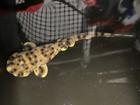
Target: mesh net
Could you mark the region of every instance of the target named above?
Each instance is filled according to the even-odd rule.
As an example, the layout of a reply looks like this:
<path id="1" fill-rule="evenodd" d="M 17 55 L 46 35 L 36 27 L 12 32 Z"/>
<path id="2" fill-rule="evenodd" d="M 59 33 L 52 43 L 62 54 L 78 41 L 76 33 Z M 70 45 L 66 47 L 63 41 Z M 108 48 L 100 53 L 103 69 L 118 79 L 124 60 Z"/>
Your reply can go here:
<path id="1" fill-rule="evenodd" d="M 25 37 L 29 40 L 37 43 L 41 43 L 53 41 L 59 38 L 62 38 L 67 37 L 74 34 L 78 34 L 85 30 L 86 26 L 85 27 L 86 19 L 82 13 L 84 13 L 84 6 L 83 6 L 81 1 L 75 0 L 65 0 L 66 3 L 62 2 L 60 2 L 64 0 L 57 0 L 52 2 L 44 2 L 41 8 L 37 11 L 33 13 L 25 12 L 18 12 L 17 15 L 18 22 L 20 23 L 22 31 L 23 32 L 25 33 Z"/>

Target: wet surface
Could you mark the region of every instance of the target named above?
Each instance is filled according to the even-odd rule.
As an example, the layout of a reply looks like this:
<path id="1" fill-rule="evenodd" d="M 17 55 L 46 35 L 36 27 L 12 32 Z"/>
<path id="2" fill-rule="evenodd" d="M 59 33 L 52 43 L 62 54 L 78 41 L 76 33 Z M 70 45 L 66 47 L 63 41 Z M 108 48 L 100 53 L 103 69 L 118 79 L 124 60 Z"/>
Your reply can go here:
<path id="1" fill-rule="evenodd" d="M 69 50 L 58 55 L 49 65 L 49 73 L 47 77 L 43 79 L 38 78 L 33 75 L 26 78 L 16 78 L 5 72 L 5 70 L 1 68 L 0 81 L 1 82 L 0 89 L 0 104 L 3 105 L 62 105 L 140 105 L 139 99 L 140 97 L 140 58 L 140 54 L 132 48 L 133 43 L 133 39 L 125 38 L 113 38 L 111 39 L 96 39 L 92 41 L 91 56 L 91 61 L 86 69 L 83 69 L 80 65 L 82 55 L 81 50 L 82 52 L 82 43 L 77 44 L 74 48 L 69 49 Z"/>

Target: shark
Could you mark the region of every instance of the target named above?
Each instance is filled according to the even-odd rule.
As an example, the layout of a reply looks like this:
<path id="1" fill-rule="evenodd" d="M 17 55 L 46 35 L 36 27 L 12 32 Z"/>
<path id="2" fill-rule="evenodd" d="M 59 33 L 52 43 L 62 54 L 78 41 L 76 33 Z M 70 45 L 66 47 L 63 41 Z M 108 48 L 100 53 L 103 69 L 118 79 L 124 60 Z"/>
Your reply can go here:
<path id="1" fill-rule="evenodd" d="M 100 34 L 97 35 L 95 32 L 94 32 L 87 33 L 82 33 L 78 35 L 71 35 L 70 37 L 58 39 L 58 40 L 54 42 L 49 44 L 45 44 L 38 46 L 36 46 L 36 44 L 32 42 L 27 42 L 25 43 L 22 51 L 13 53 L 7 60 L 7 64 L 6 69 L 9 73 L 16 77 L 26 77 L 33 73 L 38 77 L 43 78 L 44 78 L 47 76 L 48 72 L 48 68 L 47 64 L 56 56 L 62 51 L 66 51 L 69 47 L 74 47 L 76 42 L 82 40 L 87 40 L 96 37 L 102 37 L 102 35 Z M 104 35 L 103 33 L 103 37 L 113 37 L 116 36 L 109 33 L 105 33 Z M 115 35 L 118 36 L 122 36 L 120 35 Z"/>

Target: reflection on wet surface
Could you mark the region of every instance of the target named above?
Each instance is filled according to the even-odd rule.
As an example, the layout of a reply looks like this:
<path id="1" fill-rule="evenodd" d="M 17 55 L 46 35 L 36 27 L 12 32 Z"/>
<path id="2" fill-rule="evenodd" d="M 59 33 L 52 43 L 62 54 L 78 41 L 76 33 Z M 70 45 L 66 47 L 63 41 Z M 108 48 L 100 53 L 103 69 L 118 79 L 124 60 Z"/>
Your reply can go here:
<path id="1" fill-rule="evenodd" d="M 139 66 L 140 58 L 140 54 L 131 49 L 133 41 L 132 39 L 114 38 L 112 39 L 97 39 L 92 41 L 91 57 L 91 61 L 86 69 L 83 69 L 80 65 L 80 60 L 82 55 L 81 52 L 82 48 L 78 44 L 76 47 L 69 50 L 59 55 L 50 63 L 49 68 L 49 73 L 47 78 L 43 79 L 38 78 L 32 75 L 32 76 L 25 78 L 16 78 L 6 73 L 1 72 L 0 79 L 1 83 L 0 90 L 1 90 L 0 101 L 1 105 L 60 105 L 140 105 L 139 99 L 140 95 L 140 64 Z"/>

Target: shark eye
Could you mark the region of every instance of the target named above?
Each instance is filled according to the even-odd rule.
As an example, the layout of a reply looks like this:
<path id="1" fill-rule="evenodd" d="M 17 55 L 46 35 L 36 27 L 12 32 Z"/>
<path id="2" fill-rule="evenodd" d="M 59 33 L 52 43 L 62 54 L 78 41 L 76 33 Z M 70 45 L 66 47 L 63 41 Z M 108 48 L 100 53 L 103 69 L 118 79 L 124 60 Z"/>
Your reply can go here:
<path id="1" fill-rule="evenodd" d="M 15 64 L 12 62 L 7 62 L 7 66 L 10 66 Z"/>

